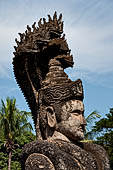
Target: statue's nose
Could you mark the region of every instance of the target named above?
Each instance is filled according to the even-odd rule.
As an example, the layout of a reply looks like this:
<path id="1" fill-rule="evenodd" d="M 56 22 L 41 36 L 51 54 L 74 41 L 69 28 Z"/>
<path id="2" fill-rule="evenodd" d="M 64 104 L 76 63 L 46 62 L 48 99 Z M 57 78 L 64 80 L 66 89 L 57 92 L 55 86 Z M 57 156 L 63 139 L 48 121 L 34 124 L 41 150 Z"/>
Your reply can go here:
<path id="1" fill-rule="evenodd" d="M 83 115 L 81 115 L 81 124 L 86 126 L 87 124 L 87 123 Z"/>
<path id="2" fill-rule="evenodd" d="M 87 125 L 87 123 L 84 117 L 83 118 L 83 124 L 86 125 Z"/>

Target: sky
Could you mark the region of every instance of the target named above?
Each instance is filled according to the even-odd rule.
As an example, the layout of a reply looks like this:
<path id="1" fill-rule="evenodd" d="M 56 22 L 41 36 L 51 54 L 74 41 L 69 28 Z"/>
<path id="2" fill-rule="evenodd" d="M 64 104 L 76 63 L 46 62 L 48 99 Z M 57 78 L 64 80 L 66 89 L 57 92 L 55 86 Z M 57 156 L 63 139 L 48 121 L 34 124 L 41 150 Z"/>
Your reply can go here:
<path id="1" fill-rule="evenodd" d="M 7 96 L 11 97 L 15 97 L 17 100 L 17 105 L 20 110 L 30 111 L 22 94 L 22 93 L 17 84 L 14 77 L 12 63 L 14 49 L 13 46 L 15 46 L 15 38 L 19 38 L 18 33 L 21 32 L 21 33 L 25 32 L 27 24 L 31 26 L 34 22 L 38 22 L 40 18 L 45 17 L 47 20 L 47 14 L 53 15 L 56 10 L 58 15 L 61 13 L 63 14 L 64 27 L 64 31 L 69 47 L 74 58 L 75 63 L 73 68 L 69 68 L 65 70 L 68 75 L 73 81 L 79 78 L 83 81 L 84 93 L 85 116 L 86 116 L 95 110 L 99 112 L 103 117 L 109 112 L 109 108 L 113 108 L 113 0 L 55 0 L 57 1 L 49 0 L 15 0 L 0 0 L 0 98 L 5 100 Z"/>

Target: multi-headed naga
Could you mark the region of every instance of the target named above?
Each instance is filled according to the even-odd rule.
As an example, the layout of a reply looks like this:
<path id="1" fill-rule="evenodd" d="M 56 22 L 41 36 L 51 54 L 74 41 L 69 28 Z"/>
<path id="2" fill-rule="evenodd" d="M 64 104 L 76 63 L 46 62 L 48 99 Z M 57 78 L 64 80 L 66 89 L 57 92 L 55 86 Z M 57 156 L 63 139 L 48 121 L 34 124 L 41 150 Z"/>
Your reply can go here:
<path id="1" fill-rule="evenodd" d="M 57 19 L 57 15 L 56 11 L 52 19 L 50 15 L 48 15 L 48 21 L 44 18 L 39 20 L 37 27 L 36 22 L 32 25 L 31 29 L 27 24 L 27 29 L 24 34 L 19 33 L 20 37 L 20 42 L 16 38 L 17 47 L 14 47 L 15 49 L 13 61 L 13 67 L 16 80 L 22 91 L 30 108 L 32 113 L 36 131 L 37 140 L 25 145 L 22 152 L 22 170 L 67 170 L 109 170 L 109 162 L 105 150 L 101 147 L 97 145 L 93 144 L 78 142 L 84 139 L 84 134 L 86 123 L 84 118 L 83 91 L 82 81 L 79 79 L 75 81 L 71 81 L 63 70 L 74 65 L 73 58 L 71 52 L 65 39 L 65 34 L 63 34 L 63 30 L 62 13 Z"/>

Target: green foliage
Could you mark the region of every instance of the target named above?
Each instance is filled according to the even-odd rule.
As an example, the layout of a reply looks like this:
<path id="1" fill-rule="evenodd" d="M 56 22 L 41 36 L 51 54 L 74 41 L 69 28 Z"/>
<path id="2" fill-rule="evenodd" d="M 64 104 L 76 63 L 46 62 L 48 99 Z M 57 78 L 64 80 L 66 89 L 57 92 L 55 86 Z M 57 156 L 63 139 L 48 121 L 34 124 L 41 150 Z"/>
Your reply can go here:
<path id="1" fill-rule="evenodd" d="M 21 170 L 21 166 L 19 162 L 17 161 L 12 161 L 11 168 L 11 170 Z"/>
<path id="2" fill-rule="evenodd" d="M 113 108 L 111 108 L 109 113 L 105 115 L 107 116 L 104 118 L 103 118 L 97 122 L 96 123 L 92 130 L 93 133 L 95 133 L 96 141 L 96 143 L 102 145 L 106 150 L 109 156 L 110 161 L 111 169 L 113 169 Z"/>
<path id="3" fill-rule="evenodd" d="M 32 130 L 32 126 L 31 125 L 28 121 L 28 116 L 32 115 L 28 112 L 23 111 L 19 111 L 16 106 L 16 99 L 11 99 L 8 97 L 7 97 L 6 101 L 6 105 L 3 100 L 1 100 L 2 106 L 0 110 L 0 126 L 3 130 L 4 139 L 8 140 L 12 140 L 16 138 L 15 137 L 20 135 L 25 131 L 30 131 Z"/>
<path id="4" fill-rule="evenodd" d="M 0 141 L 0 169 L 3 170 L 7 170 L 8 154 L 7 156 L 7 153 L 4 151 L 6 151 L 4 147 L 4 143 L 1 139 Z"/>
<path id="5" fill-rule="evenodd" d="M 101 118 L 101 114 L 100 116 L 97 111 L 93 111 L 93 112 L 89 114 L 86 118 L 87 125 L 88 124 L 94 123 L 92 122 L 95 120 L 97 119 L 95 118 Z"/>
<path id="6" fill-rule="evenodd" d="M 106 114 L 106 118 L 101 119 L 101 120 L 96 123 L 96 126 L 94 126 L 93 131 L 95 131 L 96 133 L 96 131 L 100 132 L 104 131 L 105 132 L 111 132 L 112 129 L 113 131 L 113 108 L 111 108 L 110 111 L 110 113 Z"/>
<path id="7" fill-rule="evenodd" d="M 6 105 L 3 100 L 1 100 L 0 117 L 0 140 L 1 138 L 0 145 L 0 170 L 7 170 L 8 164 L 8 159 L 9 159 L 8 155 L 11 151 L 12 152 L 11 165 L 11 170 L 19 170 L 21 169 L 20 162 L 20 157 L 22 148 L 26 142 L 27 143 L 28 143 L 34 140 L 35 140 L 35 136 L 32 132 L 32 126 L 28 121 L 28 117 L 32 116 L 30 112 L 23 111 L 19 111 L 17 107 L 16 106 L 16 99 L 10 99 L 9 96 L 6 100 Z"/>
<path id="8" fill-rule="evenodd" d="M 21 154 L 22 150 L 22 148 L 24 145 L 25 144 L 35 140 L 36 138 L 36 136 L 31 132 L 26 132 L 26 133 L 20 136 L 16 139 L 16 143 L 20 144 L 19 145 L 19 147 L 18 147 L 14 150 L 13 151 L 11 165 L 11 170 L 21 170 L 20 159 Z M 0 170 L 7 170 L 8 164 L 8 154 L 6 149 L 4 145 L 4 141 L 0 141 Z"/>
<path id="9" fill-rule="evenodd" d="M 96 120 L 101 118 L 101 115 L 96 111 L 94 111 L 91 113 L 85 118 L 87 125 L 85 133 L 85 141 L 90 140 L 88 141 L 92 141 L 94 136 L 93 137 L 94 133 L 92 132 L 92 128 Z"/>

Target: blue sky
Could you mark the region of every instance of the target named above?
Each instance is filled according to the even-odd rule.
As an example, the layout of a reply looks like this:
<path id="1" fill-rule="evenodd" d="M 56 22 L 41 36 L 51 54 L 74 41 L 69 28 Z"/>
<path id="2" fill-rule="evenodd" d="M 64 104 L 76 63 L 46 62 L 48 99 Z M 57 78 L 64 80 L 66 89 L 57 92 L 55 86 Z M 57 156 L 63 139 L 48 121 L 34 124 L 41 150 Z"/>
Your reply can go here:
<path id="1" fill-rule="evenodd" d="M 73 69 L 67 69 L 66 72 L 72 80 L 77 80 L 75 79 L 81 78 L 83 82 L 85 98 L 84 100 L 85 108 L 85 116 L 86 116 L 93 111 L 96 110 L 104 116 L 109 110 L 109 108 L 113 107 L 113 0 L 61 0 L 54 1 L 52 0 L 15 0 L 0 0 L 0 98 L 5 100 L 7 96 L 14 97 L 17 99 L 17 103 L 18 107 L 22 110 L 29 110 L 24 98 L 19 88 L 16 83 L 13 73 L 12 65 L 13 51 L 14 51 L 13 47 L 15 44 L 15 38 L 19 38 L 18 33 L 19 32 L 23 33 L 26 29 L 26 25 L 29 24 L 30 26 L 36 21 L 43 17 L 47 18 L 47 14 L 53 15 L 54 11 L 57 11 L 58 14 L 62 13 L 64 22 L 64 31 L 66 34 L 66 38 L 73 55 L 75 63 Z"/>

